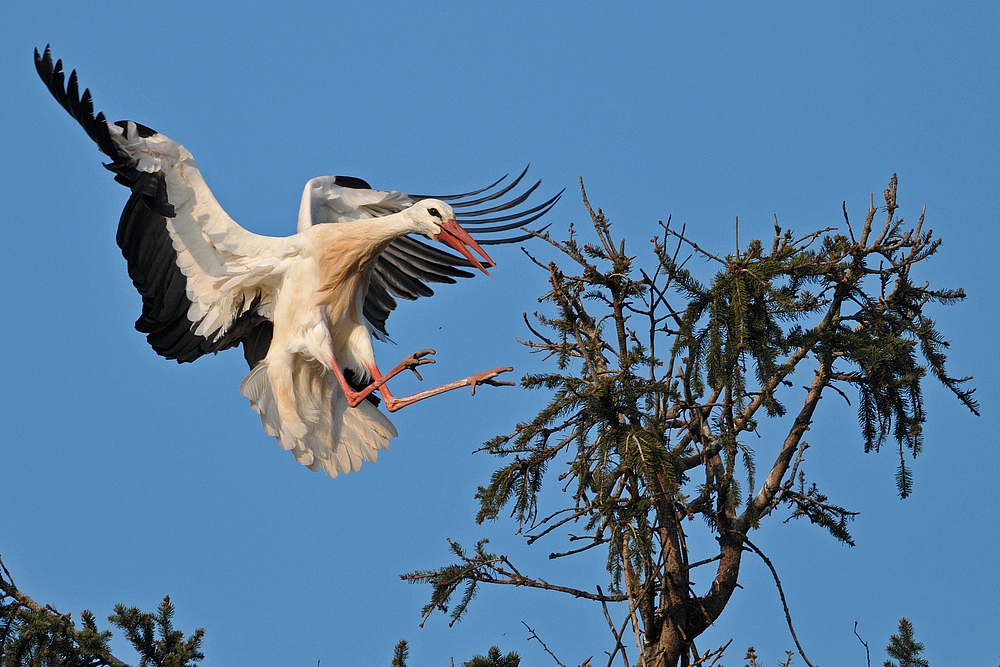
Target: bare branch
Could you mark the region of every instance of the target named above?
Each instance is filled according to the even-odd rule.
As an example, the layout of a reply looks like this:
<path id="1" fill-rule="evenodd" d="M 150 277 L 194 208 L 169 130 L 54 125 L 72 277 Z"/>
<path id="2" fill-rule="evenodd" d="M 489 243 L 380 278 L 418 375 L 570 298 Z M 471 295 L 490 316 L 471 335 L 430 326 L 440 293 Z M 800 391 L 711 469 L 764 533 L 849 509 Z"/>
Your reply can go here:
<path id="1" fill-rule="evenodd" d="M 744 537 L 744 541 L 764 562 L 771 572 L 780 596 L 787 624 L 791 635 L 800 655 L 805 663 L 810 667 L 815 667 L 806 656 L 802 647 L 794 630 L 791 617 L 781 583 L 777 573 L 773 565 L 763 552 L 758 548 L 748 539 Z"/>
<path id="2" fill-rule="evenodd" d="M 535 639 L 560 667 L 566 667 L 547 646 L 540 638 L 535 631 L 522 620 L 522 623 L 531 634 L 528 640 Z"/>
<path id="3" fill-rule="evenodd" d="M 858 622 L 855 620 L 854 627 L 854 632 L 855 636 L 859 639 L 859 641 L 864 647 L 866 651 L 867 667 L 871 667 L 871 663 L 869 646 L 867 642 L 863 640 L 857 631 Z"/>

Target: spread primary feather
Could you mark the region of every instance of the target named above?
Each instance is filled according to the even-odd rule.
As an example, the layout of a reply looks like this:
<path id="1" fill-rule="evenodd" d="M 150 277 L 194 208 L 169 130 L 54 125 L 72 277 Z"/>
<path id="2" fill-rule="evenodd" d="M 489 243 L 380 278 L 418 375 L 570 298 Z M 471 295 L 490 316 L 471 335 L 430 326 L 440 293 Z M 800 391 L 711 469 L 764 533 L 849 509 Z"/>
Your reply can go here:
<path id="1" fill-rule="evenodd" d="M 437 237 L 445 233 L 439 222 L 461 220 L 466 224 L 505 223 L 480 230 L 488 233 L 515 229 L 536 220 L 554 205 L 560 194 L 528 210 L 513 210 L 536 188 L 489 208 L 470 208 L 504 197 L 525 175 L 494 191 L 500 181 L 478 191 L 439 199 L 371 189 L 366 182 L 350 177 L 318 177 L 305 184 L 295 235 L 280 238 L 257 235 L 238 225 L 221 207 L 206 184 L 192 154 L 180 144 L 147 127 L 131 121 L 109 122 L 94 112 L 89 90 L 80 95 L 75 71 L 67 78 L 47 46 L 43 54 L 35 53 L 36 69 L 53 96 L 81 125 L 111 161 L 107 166 L 132 192 L 120 219 L 117 237 L 131 278 L 142 297 L 142 314 L 135 324 L 159 355 L 182 362 L 242 344 L 251 370 L 240 386 L 268 432 L 303 465 L 335 477 L 375 460 L 397 431 L 369 392 L 377 387 L 391 410 L 443 391 L 492 380 L 500 368 L 398 400 L 383 386 L 369 385 L 377 371 L 371 337 L 387 338 L 385 323 L 398 298 L 412 299 L 433 294 L 427 282 L 452 283 L 458 277 L 471 277 L 472 262 L 409 237 L 413 234 Z M 487 256 L 466 232 L 456 227 L 466 240 L 447 242 L 470 258 L 468 243 Z M 480 241 L 499 243 L 520 241 L 527 236 Z M 512 211 L 498 218 L 482 217 L 498 211 Z"/>

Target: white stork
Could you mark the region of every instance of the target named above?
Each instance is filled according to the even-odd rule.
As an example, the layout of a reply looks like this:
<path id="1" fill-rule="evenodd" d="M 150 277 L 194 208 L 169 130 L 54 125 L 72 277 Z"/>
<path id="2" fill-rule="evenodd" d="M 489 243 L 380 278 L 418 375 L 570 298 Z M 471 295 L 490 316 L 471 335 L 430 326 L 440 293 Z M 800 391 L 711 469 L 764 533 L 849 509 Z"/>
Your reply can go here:
<path id="1" fill-rule="evenodd" d="M 464 210 L 503 197 L 519 183 L 525 172 L 511 183 L 494 191 L 503 179 L 472 193 L 435 198 L 374 190 L 364 181 L 350 177 L 321 177 L 310 180 L 304 188 L 296 235 L 280 238 L 249 233 L 228 216 L 208 188 L 191 153 L 180 144 L 132 120 L 108 123 L 101 112 L 95 116 L 89 89 L 80 94 L 75 70 L 65 83 L 61 60 L 54 63 L 48 46 L 42 55 L 35 51 L 36 70 L 57 101 L 77 120 L 111 162 L 105 165 L 132 193 L 120 218 L 117 240 L 144 305 L 136 326 L 158 354 L 182 363 L 241 344 L 251 370 L 239 387 L 260 416 L 264 429 L 304 465 L 332 476 L 358 470 L 363 461 L 374 461 L 397 431 L 378 407 L 377 389 L 390 412 L 431 396 L 465 386 L 513 384 L 495 378 L 510 367 L 496 368 L 406 397 L 394 397 L 385 383 L 401 372 L 431 362 L 432 349 L 418 351 L 384 374 L 376 366 L 371 335 L 387 340 L 386 320 L 396 305 L 395 297 L 410 299 L 433 294 L 426 282 L 453 283 L 455 278 L 473 276 L 462 268 L 485 269 L 494 264 L 478 242 L 457 223 L 455 209 Z M 477 229 L 483 233 L 507 231 L 532 222 L 552 208 L 562 193 L 533 208 L 490 218 L 481 216 L 518 207 L 537 188 L 538 184 L 508 201 L 458 214 L 466 224 L 503 223 Z M 414 233 L 444 242 L 461 253 L 464 259 L 412 239 Z M 483 244 L 521 241 L 528 236 L 483 240 Z"/>

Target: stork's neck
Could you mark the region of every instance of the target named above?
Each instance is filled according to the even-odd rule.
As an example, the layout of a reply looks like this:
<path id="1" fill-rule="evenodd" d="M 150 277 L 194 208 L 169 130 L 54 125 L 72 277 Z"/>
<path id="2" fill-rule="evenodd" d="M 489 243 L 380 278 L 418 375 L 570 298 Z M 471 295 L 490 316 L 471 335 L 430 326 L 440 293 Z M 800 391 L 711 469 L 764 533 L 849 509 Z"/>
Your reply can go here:
<path id="1" fill-rule="evenodd" d="M 387 244 L 399 237 L 414 233 L 426 233 L 425 225 L 417 221 L 414 217 L 412 207 L 395 214 L 370 220 L 376 228 L 372 233 L 377 238 L 379 243 Z"/>
<path id="2" fill-rule="evenodd" d="M 414 220 L 408 209 L 396 214 L 377 218 L 351 222 L 320 225 L 318 229 L 321 251 L 319 255 L 323 273 L 322 286 L 323 291 L 335 290 L 351 281 L 359 280 L 366 285 L 375 261 L 383 250 L 394 240 L 405 235 L 424 231 L 424 226 Z"/>
<path id="3" fill-rule="evenodd" d="M 373 262 L 386 246 L 396 239 L 414 233 L 421 233 L 425 231 L 425 227 L 414 219 L 409 208 L 399 213 L 352 223 L 347 223 L 358 230 L 360 238 L 355 241 L 358 253 L 365 255 L 365 260 Z"/>

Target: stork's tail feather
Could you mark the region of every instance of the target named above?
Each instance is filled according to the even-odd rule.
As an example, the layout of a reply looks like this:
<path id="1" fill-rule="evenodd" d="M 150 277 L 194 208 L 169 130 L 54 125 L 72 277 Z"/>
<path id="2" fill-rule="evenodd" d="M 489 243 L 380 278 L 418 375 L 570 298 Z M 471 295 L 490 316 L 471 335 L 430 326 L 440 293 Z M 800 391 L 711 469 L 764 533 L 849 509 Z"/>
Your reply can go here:
<path id="1" fill-rule="evenodd" d="M 256 366 L 241 383 L 240 390 L 249 400 L 254 410 L 259 413 L 264 430 L 277 439 L 283 448 L 292 452 L 298 462 L 314 470 L 323 470 L 331 477 L 358 470 L 364 461 L 375 462 L 380 449 L 389 449 L 389 439 L 398 435 L 395 426 L 372 403 L 365 401 L 355 408 L 350 408 L 334 377 L 317 363 L 300 360 L 293 364 L 291 382 L 291 405 L 279 411 L 278 400 L 281 392 L 276 392 L 274 386 L 283 382 L 274 382 L 270 374 L 278 369 L 270 369 L 266 359 Z M 281 413 L 297 415 L 298 421 L 282 419 Z"/>

